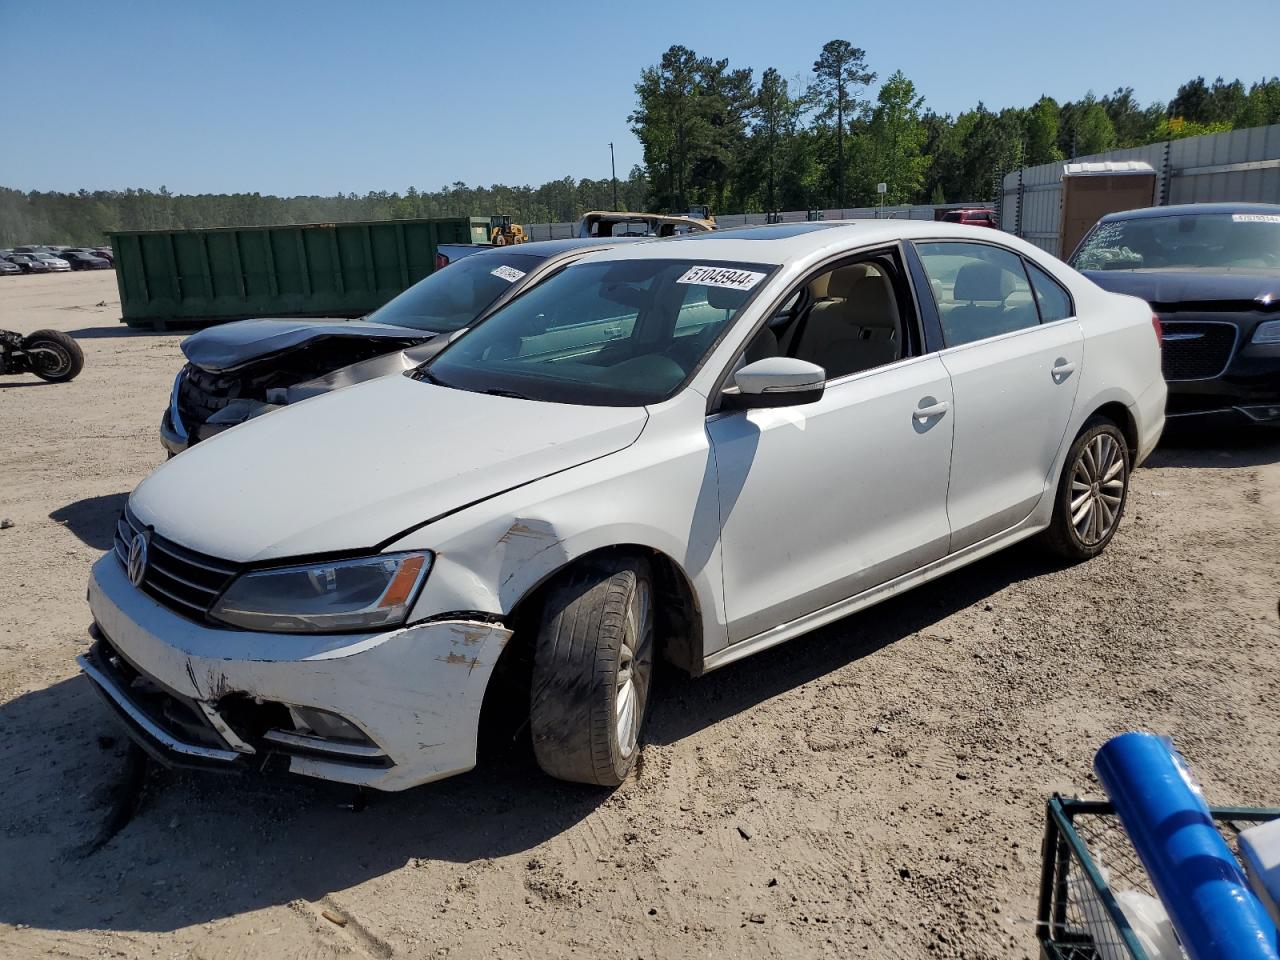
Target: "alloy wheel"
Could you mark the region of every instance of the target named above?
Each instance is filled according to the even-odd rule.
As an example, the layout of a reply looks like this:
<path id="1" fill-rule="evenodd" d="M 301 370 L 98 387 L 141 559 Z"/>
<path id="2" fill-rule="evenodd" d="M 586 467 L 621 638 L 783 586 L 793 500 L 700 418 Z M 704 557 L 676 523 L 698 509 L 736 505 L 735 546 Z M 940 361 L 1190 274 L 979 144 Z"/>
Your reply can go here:
<path id="1" fill-rule="evenodd" d="M 28 349 L 28 353 L 32 358 L 34 365 L 38 367 L 42 374 L 49 377 L 56 377 L 64 375 L 72 366 L 72 359 L 66 350 L 55 344 L 43 343 L 39 346 Z"/>
<path id="2" fill-rule="evenodd" d="M 1125 459 L 1119 443 L 1109 433 L 1100 433 L 1088 442 L 1081 451 L 1072 470 L 1069 505 L 1072 524 L 1080 541 L 1086 546 L 1095 546 L 1109 536 L 1119 519 L 1127 480 Z"/>
<path id="3" fill-rule="evenodd" d="M 628 755 L 635 749 L 641 723 L 643 719 L 652 664 L 652 601 L 648 582 L 640 580 L 628 608 L 623 639 L 620 647 L 615 696 L 615 721 L 618 746 L 624 755 Z"/>

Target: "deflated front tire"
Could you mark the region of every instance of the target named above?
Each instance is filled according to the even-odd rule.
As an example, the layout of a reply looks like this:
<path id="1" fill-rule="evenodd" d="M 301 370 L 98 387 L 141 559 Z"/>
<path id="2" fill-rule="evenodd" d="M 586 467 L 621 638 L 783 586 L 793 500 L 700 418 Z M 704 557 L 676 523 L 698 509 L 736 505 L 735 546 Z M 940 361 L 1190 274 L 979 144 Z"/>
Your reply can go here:
<path id="1" fill-rule="evenodd" d="M 652 673 L 655 613 L 652 580 L 648 562 L 637 556 L 589 563 L 569 572 L 548 594 L 535 647 L 530 719 L 536 759 L 544 772 L 560 779 L 611 787 L 621 784 L 637 762 Z"/>

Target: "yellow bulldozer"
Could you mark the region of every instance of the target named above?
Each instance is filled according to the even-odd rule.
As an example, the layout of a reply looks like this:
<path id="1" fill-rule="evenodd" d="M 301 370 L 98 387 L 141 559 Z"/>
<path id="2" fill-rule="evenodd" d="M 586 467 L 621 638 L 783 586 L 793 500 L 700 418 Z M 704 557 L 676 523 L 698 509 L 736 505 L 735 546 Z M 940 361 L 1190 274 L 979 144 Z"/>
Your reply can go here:
<path id="1" fill-rule="evenodd" d="M 512 223 L 512 217 L 508 215 L 491 217 L 490 242 L 496 246 L 501 246 L 524 243 L 529 239 L 524 230 L 523 225 Z"/>

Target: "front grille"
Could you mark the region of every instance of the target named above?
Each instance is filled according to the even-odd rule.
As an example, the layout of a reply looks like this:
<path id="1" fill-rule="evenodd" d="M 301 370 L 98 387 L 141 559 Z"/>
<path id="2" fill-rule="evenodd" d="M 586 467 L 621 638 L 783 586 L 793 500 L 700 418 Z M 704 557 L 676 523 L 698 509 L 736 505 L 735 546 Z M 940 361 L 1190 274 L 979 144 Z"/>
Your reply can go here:
<path id="1" fill-rule="evenodd" d="M 203 621 L 218 597 L 240 570 L 237 565 L 190 550 L 152 532 L 148 544 L 148 562 L 140 588 L 151 596 L 177 612 L 194 620 Z M 114 542 L 114 552 L 127 570 L 131 541 L 146 529 L 127 507 L 117 524 Z"/>
<path id="2" fill-rule="evenodd" d="M 1163 333 L 1163 372 L 1168 381 L 1210 379 L 1221 376 L 1229 363 L 1236 344 L 1238 328 L 1232 323 L 1207 321 L 1162 321 Z"/>

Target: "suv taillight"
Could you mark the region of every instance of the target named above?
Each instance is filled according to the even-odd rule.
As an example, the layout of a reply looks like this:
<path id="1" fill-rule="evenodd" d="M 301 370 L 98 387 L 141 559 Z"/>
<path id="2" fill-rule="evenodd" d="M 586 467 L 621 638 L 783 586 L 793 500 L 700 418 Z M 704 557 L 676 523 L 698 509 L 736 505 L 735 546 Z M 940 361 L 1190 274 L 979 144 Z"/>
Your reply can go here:
<path id="1" fill-rule="evenodd" d="M 435 256 L 435 269 L 438 270 L 443 268 L 449 265 L 451 261 L 445 254 L 438 252 Z"/>
<path id="2" fill-rule="evenodd" d="M 1160 319 L 1157 315 L 1153 313 L 1151 318 L 1158 345 L 1162 348 L 1163 342 L 1162 324 Z"/>

